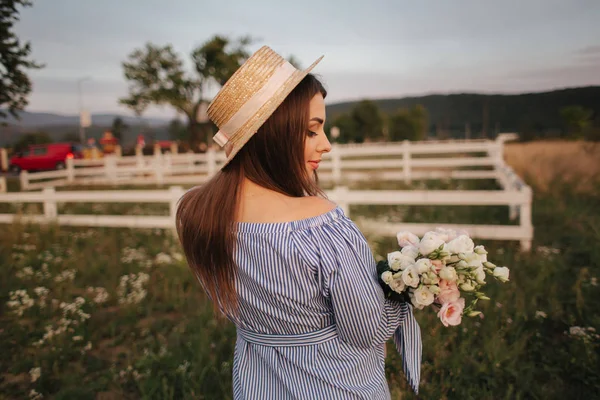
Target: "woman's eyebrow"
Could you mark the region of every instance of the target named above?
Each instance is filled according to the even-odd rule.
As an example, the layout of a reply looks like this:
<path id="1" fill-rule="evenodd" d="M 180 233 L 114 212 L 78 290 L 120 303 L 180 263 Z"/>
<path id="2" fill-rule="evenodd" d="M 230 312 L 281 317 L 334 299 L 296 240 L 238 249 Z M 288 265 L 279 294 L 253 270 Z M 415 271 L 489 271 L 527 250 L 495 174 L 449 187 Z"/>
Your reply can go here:
<path id="1" fill-rule="evenodd" d="M 315 121 L 321 123 L 319 124 L 323 124 L 324 120 L 318 117 L 314 117 L 309 120 L 310 121 Z"/>

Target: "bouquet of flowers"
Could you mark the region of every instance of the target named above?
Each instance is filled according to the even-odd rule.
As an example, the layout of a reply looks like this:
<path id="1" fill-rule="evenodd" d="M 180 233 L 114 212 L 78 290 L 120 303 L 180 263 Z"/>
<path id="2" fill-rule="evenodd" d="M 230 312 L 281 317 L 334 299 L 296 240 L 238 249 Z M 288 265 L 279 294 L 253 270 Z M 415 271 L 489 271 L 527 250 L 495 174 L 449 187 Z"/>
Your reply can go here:
<path id="1" fill-rule="evenodd" d="M 387 254 L 387 260 L 380 261 L 377 265 L 378 275 L 386 297 L 408 302 L 418 309 L 422 309 L 427 306 L 439 307 L 438 316 L 445 327 L 461 324 L 463 314 L 472 318 L 482 313 L 474 308 L 479 300 L 490 300 L 482 291 L 488 275 L 502 282 L 509 281 L 509 268 L 497 266 L 487 260 L 487 252 L 483 246 L 475 246 L 473 241 L 466 232 L 439 228 L 433 231 L 428 232 L 420 239 L 412 233 L 403 231 L 397 234 L 400 250 Z M 465 297 L 471 298 L 470 304 L 465 307 Z"/>

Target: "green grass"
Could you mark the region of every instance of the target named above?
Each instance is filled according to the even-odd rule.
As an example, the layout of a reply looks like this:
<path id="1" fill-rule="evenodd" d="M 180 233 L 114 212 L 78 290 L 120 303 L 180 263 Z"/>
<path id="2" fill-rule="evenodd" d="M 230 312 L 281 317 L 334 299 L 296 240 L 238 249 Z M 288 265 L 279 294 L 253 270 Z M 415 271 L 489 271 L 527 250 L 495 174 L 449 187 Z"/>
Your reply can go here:
<path id="1" fill-rule="evenodd" d="M 184 263 L 177 241 L 167 230 L 73 229 L 64 227 L 11 225 L 0 229 L 0 399 L 28 398 L 32 389 L 49 399 L 227 399 L 232 397 L 231 372 L 235 330 L 231 323 L 215 317 L 210 305 Z M 533 214 L 536 236 L 532 253 L 520 254 L 517 242 L 485 242 L 491 261 L 511 267 L 511 283 L 490 285 L 487 291 L 492 300 L 481 305 L 485 318 L 465 319 L 460 327 L 444 328 L 431 310 L 416 311 L 424 339 L 421 399 L 592 399 L 600 393 L 599 337 L 588 328 L 600 329 L 600 296 L 597 279 L 600 275 L 600 190 L 588 195 L 571 194 L 568 186 L 556 185 L 556 191 L 534 198 Z M 358 207 L 351 210 L 354 216 L 382 217 L 413 222 L 509 223 L 507 207 L 403 207 L 390 208 Z M 409 391 L 401 371 L 401 361 L 389 343 L 386 367 L 393 398 L 416 399 Z M 72 328 L 36 346 L 49 326 L 56 331 L 63 315 L 60 302 L 73 303 L 78 296 L 86 301 L 66 313 Z M 9 304 L 11 292 L 25 290 L 34 303 L 19 316 Z M 368 237 L 375 255 L 381 257 L 395 248 L 394 238 Z M 148 276 L 140 291 L 126 285 L 124 294 L 118 291 L 122 275 Z M 460 183 L 467 189 L 493 189 L 491 182 Z M 428 182 L 428 187 L 441 189 L 457 187 L 449 182 Z M 100 303 L 99 291 L 88 292 L 89 287 L 106 289 L 108 300 Z M 29 372 L 39 367 L 42 375 L 33 383 Z M 44 300 L 34 291 L 41 286 L 49 290 Z M 586 329 L 569 333 L 573 326 Z M 120 301 L 129 295 L 130 303 Z M 119 207 L 110 211 L 123 212 Z"/>

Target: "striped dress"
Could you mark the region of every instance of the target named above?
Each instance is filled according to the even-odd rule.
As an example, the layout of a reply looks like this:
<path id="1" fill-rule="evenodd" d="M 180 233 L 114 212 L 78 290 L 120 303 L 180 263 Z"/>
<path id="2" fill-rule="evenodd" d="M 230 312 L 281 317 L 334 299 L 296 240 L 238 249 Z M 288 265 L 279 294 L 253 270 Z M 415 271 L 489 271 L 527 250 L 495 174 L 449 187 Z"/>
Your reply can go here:
<path id="1" fill-rule="evenodd" d="M 297 221 L 281 223 L 239 223 L 235 258 L 239 269 L 236 283 L 239 305 L 239 315 L 229 317 L 238 328 L 233 367 L 234 399 L 389 399 L 390 395 L 384 372 L 384 344 L 392 335 L 400 352 L 404 351 L 404 369 L 419 370 L 421 349 L 420 332 L 409 306 L 385 299 L 377 280 L 375 261 L 364 237 L 354 224 L 339 207 L 325 214 Z M 418 387 L 418 371 L 409 377 L 412 385 Z"/>

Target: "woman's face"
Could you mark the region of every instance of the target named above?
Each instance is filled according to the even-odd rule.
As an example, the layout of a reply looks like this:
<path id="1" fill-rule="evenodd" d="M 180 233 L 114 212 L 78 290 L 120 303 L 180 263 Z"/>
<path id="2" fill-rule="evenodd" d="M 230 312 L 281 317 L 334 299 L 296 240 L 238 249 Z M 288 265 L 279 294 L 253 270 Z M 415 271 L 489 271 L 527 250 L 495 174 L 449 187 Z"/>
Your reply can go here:
<path id="1" fill-rule="evenodd" d="M 310 176 L 314 176 L 314 173 L 318 168 L 323 154 L 331 151 L 331 145 L 324 131 L 324 126 L 326 118 L 324 98 L 320 92 L 314 96 L 310 102 L 309 120 L 308 125 L 309 131 L 306 138 L 304 156 L 306 169 Z"/>

